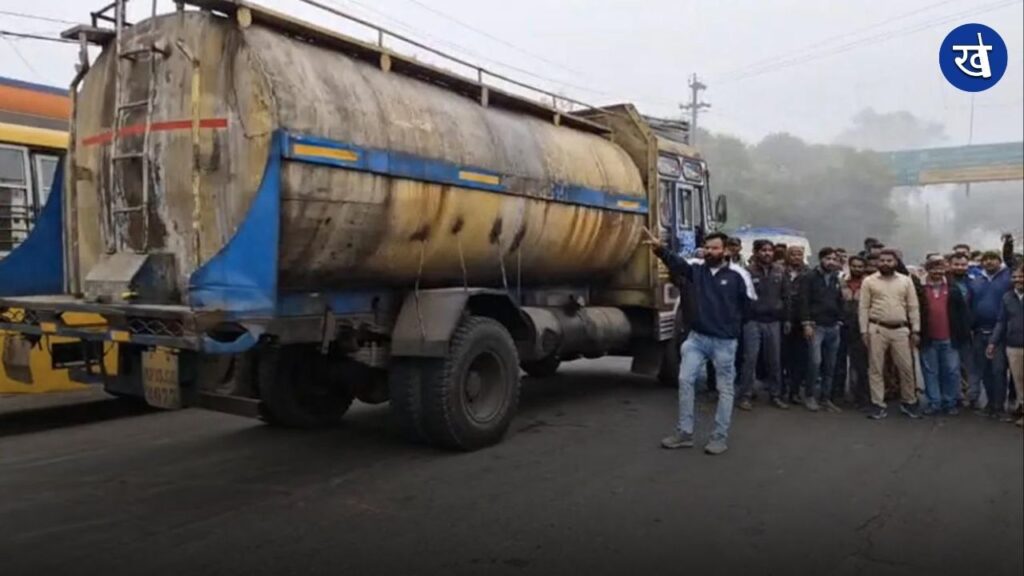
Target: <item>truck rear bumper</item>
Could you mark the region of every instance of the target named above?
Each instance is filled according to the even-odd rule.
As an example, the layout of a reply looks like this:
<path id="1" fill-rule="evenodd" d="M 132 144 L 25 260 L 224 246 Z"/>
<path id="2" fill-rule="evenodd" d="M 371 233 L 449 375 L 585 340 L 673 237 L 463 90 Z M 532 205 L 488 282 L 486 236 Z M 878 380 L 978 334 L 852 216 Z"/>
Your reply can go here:
<path id="1" fill-rule="evenodd" d="M 259 320 L 247 321 L 245 327 L 233 320 L 231 330 L 221 330 L 229 320 L 222 311 L 198 311 L 182 305 L 114 304 L 91 303 L 66 295 L 47 295 L 0 298 L 0 330 L 34 336 L 56 335 L 91 341 L 105 341 L 199 351 L 213 353 L 235 353 L 244 351 L 256 343 L 261 330 Z M 102 318 L 102 322 L 65 321 L 65 313 L 86 313 Z M 214 336 L 218 334 L 230 334 L 227 338 Z"/>

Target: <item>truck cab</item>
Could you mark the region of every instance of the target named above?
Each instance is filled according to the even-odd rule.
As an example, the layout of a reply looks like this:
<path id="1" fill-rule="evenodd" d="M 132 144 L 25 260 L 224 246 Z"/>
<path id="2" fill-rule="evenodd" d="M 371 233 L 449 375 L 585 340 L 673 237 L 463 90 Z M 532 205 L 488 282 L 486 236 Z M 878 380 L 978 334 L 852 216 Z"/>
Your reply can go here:
<path id="1" fill-rule="evenodd" d="M 658 232 L 661 239 L 677 253 L 684 256 L 692 256 L 701 244 L 706 233 L 718 227 L 712 213 L 707 165 L 697 152 L 687 146 L 658 137 L 658 215 L 659 223 Z"/>

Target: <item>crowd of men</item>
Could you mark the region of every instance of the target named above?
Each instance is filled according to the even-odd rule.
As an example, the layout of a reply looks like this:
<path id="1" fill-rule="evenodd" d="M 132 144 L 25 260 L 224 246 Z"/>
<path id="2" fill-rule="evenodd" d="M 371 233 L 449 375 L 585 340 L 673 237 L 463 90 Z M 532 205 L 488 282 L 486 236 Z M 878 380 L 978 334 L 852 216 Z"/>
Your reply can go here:
<path id="1" fill-rule="evenodd" d="M 672 273 L 675 282 L 693 301 L 681 354 L 679 382 L 679 419 L 675 432 L 661 441 L 668 449 L 693 447 L 695 389 L 702 379 L 712 384 L 718 396 L 715 425 L 705 451 L 710 454 L 725 453 L 734 404 L 742 411 L 754 410 L 759 380 L 770 405 L 785 411 L 798 404 L 813 412 L 842 413 L 843 405 L 861 410 L 872 420 L 887 418 L 889 399 L 896 399 L 900 413 L 909 418 L 958 416 L 964 408 L 996 421 L 1021 423 L 1024 371 L 1024 260 L 1013 252 L 1012 236 L 1004 235 L 1003 251 L 972 252 L 967 244 L 958 245 L 948 254 L 929 254 L 921 267 L 907 268 L 902 253 L 868 237 L 861 252 L 853 255 L 840 248 L 822 247 L 814 264 L 809 266 L 803 248 L 756 240 L 747 263 L 741 262 L 742 242 L 718 232 L 707 236 L 699 259 L 690 260 L 672 252 L 648 232 L 648 243 Z"/>

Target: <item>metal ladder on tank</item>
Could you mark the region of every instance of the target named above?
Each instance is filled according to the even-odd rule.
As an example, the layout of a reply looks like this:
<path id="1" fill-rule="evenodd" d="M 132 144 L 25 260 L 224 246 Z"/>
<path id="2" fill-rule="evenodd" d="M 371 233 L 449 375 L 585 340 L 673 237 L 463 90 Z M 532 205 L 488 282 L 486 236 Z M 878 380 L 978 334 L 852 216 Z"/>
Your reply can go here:
<path id="1" fill-rule="evenodd" d="M 107 253 L 122 251 L 126 243 L 122 231 L 129 225 L 120 226 L 120 219 L 128 219 L 132 213 L 139 213 L 142 226 L 142 239 L 135 251 L 144 253 L 149 243 L 149 210 L 153 184 L 152 175 L 151 138 L 156 77 L 156 60 L 158 56 L 167 57 L 167 51 L 150 42 L 144 46 L 130 49 L 125 46 L 125 29 L 132 26 L 126 22 L 125 13 L 128 0 L 116 0 L 103 11 L 112 9 L 115 31 L 114 45 L 115 71 L 114 102 L 115 106 L 108 170 L 111 193 L 110 213 L 111 231 L 107 239 Z M 148 62 L 148 74 L 145 98 L 133 101 L 127 100 L 131 92 L 125 84 L 129 73 L 124 69 L 136 63 L 143 56 Z M 141 108 L 145 110 L 141 149 L 131 150 L 122 150 L 122 140 L 127 118 L 131 112 Z M 125 164 L 137 159 L 141 174 L 141 201 L 134 205 L 129 204 L 124 184 Z M 157 1 L 152 0 L 150 27 L 156 29 Z"/>

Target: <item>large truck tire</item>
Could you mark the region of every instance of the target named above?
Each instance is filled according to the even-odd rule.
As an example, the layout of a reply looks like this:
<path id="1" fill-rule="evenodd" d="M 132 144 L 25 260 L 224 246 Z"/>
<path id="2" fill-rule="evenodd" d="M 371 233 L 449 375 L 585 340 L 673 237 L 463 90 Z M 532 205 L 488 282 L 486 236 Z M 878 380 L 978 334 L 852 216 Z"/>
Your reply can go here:
<path id="1" fill-rule="evenodd" d="M 470 451 L 497 443 L 503 438 L 517 410 L 520 392 L 519 363 L 515 344 L 507 329 L 497 321 L 484 317 L 466 317 L 456 329 L 450 343 L 449 354 L 439 365 L 439 371 L 428 364 L 422 372 L 423 426 L 426 434 L 434 444 L 447 449 Z"/>
<path id="2" fill-rule="evenodd" d="M 536 378 L 545 378 L 555 375 L 560 366 L 561 362 L 560 358 L 554 355 L 535 361 L 521 363 L 521 368 L 530 376 Z"/>
<path id="3" fill-rule="evenodd" d="M 659 383 L 666 387 L 678 387 L 678 383 L 681 360 L 681 347 L 688 334 L 688 326 L 685 318 L 695 316 L 695 305 L 692 301 L 692 291 L 684 290 L 680 297 L 680 303 L 676 306 L 673 324 L 672 337 L 663 343 L 664 347 L 661 366 L 658 376 Z"/>
<path id="4" fill-rule="evenodd" d="M 673 387 L 678 386 L 678 382 L 680 367 L 680 353 L 681 339 L 677 336 L 668 340 L 663 343 L 664 349 L 662 355 L 662 360 L 658 375 L 658 381 L 662 386 L 669 387 Z"/>
<path id="5" fill-rule="evenodd" d="M 307 429 L 320 428 L 338 424 L 353 402 L 351 387 L 341 377 L 328 356 L 322 355 L 316 347 L 308 345 L 291 345 L 266 350 L 260 355 L 257 378 L 263 419 L 269 423 L 286 427 Z"/>
<path id="6" fill-rule="evenodd" d="M 430 381 L 441 377 L 443 369 L 443 361 L 438 359 L 416 358 L 397 358 L 390 365 L 388 391 L 391 410 L 403 435 L 407 440 L 418 443 L 426 443 L 430 441 L 424 428 L 423 415 L 423 391 Z"/>

